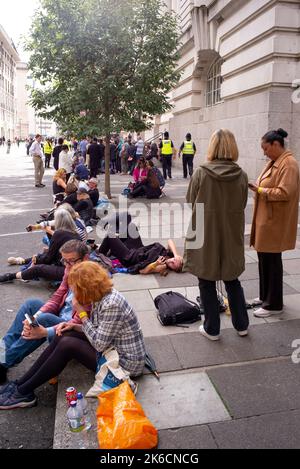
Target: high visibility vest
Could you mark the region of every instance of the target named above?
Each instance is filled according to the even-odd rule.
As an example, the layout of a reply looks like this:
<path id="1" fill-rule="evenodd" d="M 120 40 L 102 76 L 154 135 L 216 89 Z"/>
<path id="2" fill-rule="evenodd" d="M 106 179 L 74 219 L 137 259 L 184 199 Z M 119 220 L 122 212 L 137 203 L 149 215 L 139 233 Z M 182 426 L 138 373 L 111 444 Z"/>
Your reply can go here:
<path id="1" fill-rule="evenodd" d="M 172 144 L 171 140 L 163 140 L 162 143 L 161 155 L 168 156 L 173 154 L 173 151 Z"/>
<path id="2" fill-rule="evenodd" d="M 47 142 L 46 142 L 44 146 L 44 153 L 47 154 L 52 154 L 53 149 L 52 145 Z"/>
<path id="3" fill-rule="evenodd" d="M 185 141 L 184 143 L 184 147 L 182 153 L 185 155 L 194 155 L 195 153 L 194 149 L 194 145 L 192 141 Z"/>

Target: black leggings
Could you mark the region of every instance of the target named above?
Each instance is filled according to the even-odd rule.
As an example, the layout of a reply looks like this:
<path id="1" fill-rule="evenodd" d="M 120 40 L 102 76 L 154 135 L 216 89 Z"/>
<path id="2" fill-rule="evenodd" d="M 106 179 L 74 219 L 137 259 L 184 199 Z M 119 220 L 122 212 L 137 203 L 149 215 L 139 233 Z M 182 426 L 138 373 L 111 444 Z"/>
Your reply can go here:
<path id="1" fill-rule="evenodd" d="M 97 368 L 96 351 L 91 345 L 85 335 L 79 332 L 72 331 L 66 333 L 61 337 L 57 336 L 26 374 L 18 381 L 18 389 L 21 394 L 25 395 L 30 393 L 43 384 L 52 378 L 58 376 L 65 368 L 69 361 L 75 359 L 87 368 L 95 373 Z"/>

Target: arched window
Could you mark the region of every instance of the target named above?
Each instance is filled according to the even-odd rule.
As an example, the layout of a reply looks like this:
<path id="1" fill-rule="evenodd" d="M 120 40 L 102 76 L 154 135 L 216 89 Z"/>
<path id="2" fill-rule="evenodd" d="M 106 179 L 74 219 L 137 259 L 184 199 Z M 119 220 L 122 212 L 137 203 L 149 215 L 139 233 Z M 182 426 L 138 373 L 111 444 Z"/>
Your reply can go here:
<path id="1" fill-rule="evenodd" d="M 206 102 L 206 106 L 208 107 L 212 106 L 221 102 L 221 86 L 222 82 L 221 69 L 223 61 L 220 57 L 214 62 L 209 71 L 207 81 Z"/>

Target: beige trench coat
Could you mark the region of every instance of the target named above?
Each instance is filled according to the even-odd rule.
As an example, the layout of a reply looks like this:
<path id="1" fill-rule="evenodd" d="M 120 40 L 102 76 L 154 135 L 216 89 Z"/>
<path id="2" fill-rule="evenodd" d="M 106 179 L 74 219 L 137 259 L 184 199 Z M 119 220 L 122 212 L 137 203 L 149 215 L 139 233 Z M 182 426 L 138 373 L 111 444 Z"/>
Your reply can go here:
<path id="1" fill-rule="evenodd" d="M 283 154 L 276 162 L 270 162 L 260 176 L 257 182 L 259 186 L 267 189 L 266 193 L 256 195 L 251 237 L 251 245 L 255 248 L 257 252 L 266 253 L 278 253 L 294 249 L 296 245 L 298 220 L 300 183 L 299 170 L 298 164 L 292 153 L 287 150 Z"/>

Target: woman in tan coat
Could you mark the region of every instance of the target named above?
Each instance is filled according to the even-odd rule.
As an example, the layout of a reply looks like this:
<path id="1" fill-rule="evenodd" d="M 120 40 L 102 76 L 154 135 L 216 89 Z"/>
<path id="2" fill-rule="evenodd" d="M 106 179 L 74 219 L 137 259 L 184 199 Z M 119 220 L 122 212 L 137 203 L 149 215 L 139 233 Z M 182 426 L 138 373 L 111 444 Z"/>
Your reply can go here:
<path id="1" fill-rule="evenodd" d="M 255 312 L 255 316 L 263 318 L 283 313 L 283 275 L 282 252 L 294 249 L 296 245 L 298 221 L 299 197 L 300 183 L 298 163 L 291 152 L 285 149 L 284 139 L 289 135 L 282 129 L 275 131 L 268 132 L 262 139 L 262 148 L 265 155 L 271 160 L 258 179 L 257 184 L 249 184 L 250 189 L 256 193 L 253 223 L 251 237 L 251 245 L 258 251 L 260 282 L 260 301 L 263 307 Z"/>
<path id="2" fill-rule="evenodd" d="M 240 336 L 246 336 L 248 332 L 249 320 L 246 307 L 244 293 L 238 278 L 245 269 L 244 243 L 245 217 L 244 211 L 247 204 L 248 194 L 248 179 L 246 173 L 240 168 L 236 162 L 239 156 L 235 137 L 230 131 L 222 129 L 214 133 L 211 139 L 208 151 L 208 162 L 200 166 L 195 172 L 191 180 L 187 196 L 187 202 L 193 205 L 193 224 L 198 237 L 202 228 L 204 232 L 204 242 L 202 247 L 191 246 L 187 239 L 185 248 L 184 263 L 184 270 L 193 274 L 199 278 L 200 293 L 205 315 L 204 326 L 199 327 L 200 333 L 210 340 L 218 340 L 220 336 L 220 312 L 216 288 L 216 281 L 224 280 L 227 292 L 234 326 Z M 204 228 L 195 218 L 199 204 L 204 204 Z"/>

